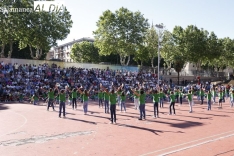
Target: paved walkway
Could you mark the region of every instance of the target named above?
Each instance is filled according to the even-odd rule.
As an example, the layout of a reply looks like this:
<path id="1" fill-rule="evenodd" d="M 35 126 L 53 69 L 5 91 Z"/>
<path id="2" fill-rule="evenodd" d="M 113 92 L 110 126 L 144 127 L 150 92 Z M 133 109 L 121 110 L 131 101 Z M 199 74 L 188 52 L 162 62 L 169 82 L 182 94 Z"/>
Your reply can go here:
<path id="1" fill-rule="evenodd" d="M 225 103 L 222 109 L 218 108 L 217 104 L 212 105 L 212 111 L 206 111 L 206 104 L 201 105 L 195 100 L 194 112 L 190 114 L 187 101 L 181 106 L 176 105 L 176 115 L 168 115 L 168 103 L 165 103 L 165 108 L 160 109 L 160 118 L 152 119 L 153 111 L 152 103 L 146 103 L 147 119 L 144 121 L 137 120 L 139 116 L 137 110 L 133 109 L 133 104 L 127 104 L 127 113 L 121 113 L 117 106 L 117 125 L 109 124 L 109 114 L 104 114 L 102 108 L 98 108 L 97 102 L 89 102 L 89 114 L 84 116 L 80 105 L 77 110 L 72 110 L 71 106 L 67 106 L 67 119 L 58 118 L 58 112 L 46 111 L 46 106 L 34 106 L 30 104 L 0 104 L 0 155 L 7 156 L 14 156 L 18 155 L 27 156 L 48 156 L 50 155 L 63 156 L 77 155 L 82 156 L 104 155 L 109 156 L 115 155 L 119 156 L 158 155 L 168 155 L 179 156 L 183 155 L 196 156 L 205 156 L 234 155 L 234 108 L 229 108 L 229 102 Z"/>

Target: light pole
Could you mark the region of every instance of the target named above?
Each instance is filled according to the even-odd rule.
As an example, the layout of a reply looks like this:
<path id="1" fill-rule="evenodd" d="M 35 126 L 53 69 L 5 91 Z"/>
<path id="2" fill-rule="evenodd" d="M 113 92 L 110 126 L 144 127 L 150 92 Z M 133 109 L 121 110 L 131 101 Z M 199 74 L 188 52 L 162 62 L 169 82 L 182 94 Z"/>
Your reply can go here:
<path id="1" fill-rule="evenodd" d="M 161 24 L 156 24 L 155 27 L 158 28 L 159 32 L 158 30 L 158 86 L 159 84 L 160 76 L 159 72 L 160 74 L 160 37 L 161 33 L 160 35 L 161 31 L 159 30 L 163 29 L 163 25 Z"/>

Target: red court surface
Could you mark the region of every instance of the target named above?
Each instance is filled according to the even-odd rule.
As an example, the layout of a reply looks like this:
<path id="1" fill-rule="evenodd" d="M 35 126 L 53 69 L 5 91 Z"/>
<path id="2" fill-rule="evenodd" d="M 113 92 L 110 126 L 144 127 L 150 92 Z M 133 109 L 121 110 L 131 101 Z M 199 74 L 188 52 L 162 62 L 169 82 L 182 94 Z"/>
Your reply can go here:
<path id="1" fill-rule="evenodd" d="M 160 118 L 156 119 L 152 118 L 153 112 L 153 104 L 148 102 L 146 107 L 147 119 L 142 121 L 138 121 L 139 113 L 134 108 L 132 103 L 127 103 L 127 113 L 121 113 L 117 106 L 117 125 L 109 124 L 110 115 L 104 113 L 104 109 L 98 107 L 97 102 L 89 101 L 89 112 L 87 116 L 83 114 L 81 105 L 79 104 L 78 110 L 72 110 L 70 106 L 66 106 L 67 118 L 58 118 L 58 112 L 46 111 L 46 105 L 35 106 L 31 104 L 7 103 L 0 103 L 0 156 L 68 156 L 72 155 L 87 156 L 91 156 L 95 155 L 100 156 L 147 156 L 166 155 L 179 156 L 183 155 L 188 156 L 229 156 L 234 155 L 234 108 L 230 108 L 229 100 L 224 104 L 222 109 L 218 109 L 218 104 L 212 105 L 212 110 L 208 112 L 206 103 L 201 105 L 195 100 L 194 113 L 190 113 L 187 101 L 181 106 L 176 105 L 176 115 L 168 115 L 168 103 L 164 103 L 164 108 L 160 109 Z M 55 109 L 58 110 L 58 105 Z"/>

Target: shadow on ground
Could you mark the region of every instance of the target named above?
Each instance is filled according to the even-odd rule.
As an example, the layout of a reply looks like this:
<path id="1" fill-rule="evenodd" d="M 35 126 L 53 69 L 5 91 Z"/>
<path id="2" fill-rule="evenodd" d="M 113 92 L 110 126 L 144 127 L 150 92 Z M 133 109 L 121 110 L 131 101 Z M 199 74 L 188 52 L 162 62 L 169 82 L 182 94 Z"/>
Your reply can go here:
<path id="1" fill-rule="evenodd" d="M 0 111 L 3 110 L 9 109 L 9 107 L 4 105 L 5 104 L 1 104 L 0 102 Z"/>

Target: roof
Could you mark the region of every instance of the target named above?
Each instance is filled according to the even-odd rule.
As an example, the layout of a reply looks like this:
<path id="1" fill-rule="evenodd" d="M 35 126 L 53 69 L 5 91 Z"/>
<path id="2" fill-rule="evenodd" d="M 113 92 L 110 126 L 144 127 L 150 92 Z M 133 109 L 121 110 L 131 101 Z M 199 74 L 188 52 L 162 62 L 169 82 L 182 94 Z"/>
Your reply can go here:
<path id="1" fill-rule="evenodd" d="M 69 45 L 73 45 L 75 43 L 85 41 L 94 42 L 94 39 L 88 37 L 85 37 L 78 39 L 64 44 L 54 47 L 57 48 L 63 47 Z"/>

